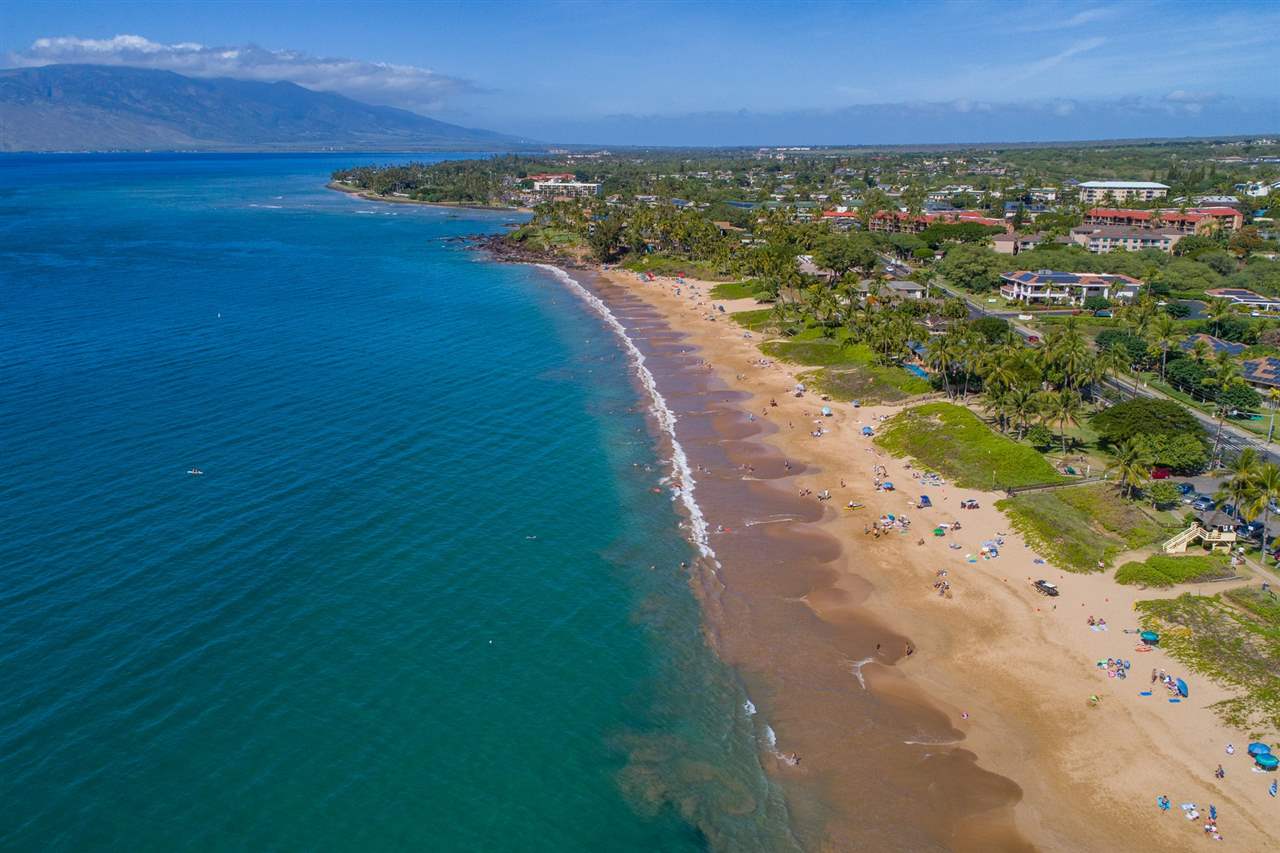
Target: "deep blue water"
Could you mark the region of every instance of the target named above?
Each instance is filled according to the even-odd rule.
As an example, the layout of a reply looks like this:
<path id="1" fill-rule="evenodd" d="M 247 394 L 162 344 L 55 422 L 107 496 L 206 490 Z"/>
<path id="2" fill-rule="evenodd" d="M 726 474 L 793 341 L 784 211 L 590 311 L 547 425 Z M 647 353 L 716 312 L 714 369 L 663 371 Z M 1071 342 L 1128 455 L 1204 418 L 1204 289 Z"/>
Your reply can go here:
<path id="1" fill-rule="evenodd" d="M 740 683 L 703 645 L 697 605 L 677 564 L 691 555 L 670 500 L 649 492 L 662 470 L 620 347 L 598 319 L 543 271 L 490 263 L 441 238 L 499 229 L 508 215 L 375 205 L 323 189 L 330 169 L 388 156 L 99 156 L 0 157 L 0 848 L 25 850 L 332 849 L 389 850 L 667 850 L 777 847 L 782 808 L 760 771 Z"/>

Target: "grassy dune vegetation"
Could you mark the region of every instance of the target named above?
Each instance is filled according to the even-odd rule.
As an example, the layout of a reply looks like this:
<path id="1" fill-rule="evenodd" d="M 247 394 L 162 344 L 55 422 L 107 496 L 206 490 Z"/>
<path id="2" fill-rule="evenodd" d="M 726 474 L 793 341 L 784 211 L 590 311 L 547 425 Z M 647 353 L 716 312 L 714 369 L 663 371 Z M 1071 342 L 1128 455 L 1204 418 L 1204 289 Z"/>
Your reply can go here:
<path id="1" fill-rule="evenodd" d="M 1064 569 L 1083 572 L 1098 571 L 1100 563 L 1108 566 L 1117 554 L 1149 545 L 1171 534 L 1174 529 L 1152 519 L 1136 504 L 1124 500 L 1113 485 L 1100 483 L 1047 491 L 1022 494 L 999 501 L 996 506 L 1007 514 L 1012 524 L 1036 551 Z"/>
<path id="2" fill-rule="evenodd" d="M 935 402 L 907 409 L 887 422 L 876 439 L 877 443 L 898 456 L 910 456 L 926 467 L 937 470 L 959 485 L 974 488 L 1005 488 L 1063 481 L 1067 479 L 1053 468 L 1040 453 L 990 429 L 980 418 L 967 408 L 947 402 Z"/>
<path id="3" fill-rule="evenodd" d="M 794 363 L 822 368 L 802 375 L 803 380 L 817 391 L 842 401 L 859 400 L 867 404 L 899 401 L 933 390 L 930 383 L 899 366 L 877 363 L 871 350 L 863 344 L 841 344 L 829 339 L 815 339 L 807 329 L 794 339 L 768 342 L 760 348 L 767 356 Z"/>
<path id="4" fill-rule="evenodd" d="M 1214 554 L 1176 556 L 1157 554 L 1149 557 L 1144 561 L 1132 561 L 1124 563 L 1115 573 L 1117 583 L 1149 587 L 1168 587 L 1181 583 L 1201 582 L 1229 577 L 1234 573 L 1226 556 Z"/>
<path id="5" fill-rule="evenodd" d="M 1188 593 L 1173 599 L 1138 602 L 1143 628 L 1160 632 L 1160 645 L 1193 670 L 1234 688 L 1239 695 L 1219 703 L 1215 708 L 1227 723 L 1258 733 L 1280 731 L 1280 601 L 1274 593 L 1251 587 L 1234 589 L 1215 596 L 1198 596 Z"/>

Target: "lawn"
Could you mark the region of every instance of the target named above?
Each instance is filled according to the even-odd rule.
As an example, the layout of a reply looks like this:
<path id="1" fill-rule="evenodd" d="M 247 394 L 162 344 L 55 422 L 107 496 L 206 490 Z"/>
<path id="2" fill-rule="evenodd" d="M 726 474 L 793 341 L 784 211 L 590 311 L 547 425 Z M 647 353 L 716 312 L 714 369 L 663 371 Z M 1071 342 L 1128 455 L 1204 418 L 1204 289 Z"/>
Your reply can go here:
<path id="1" fill-rule="evenodd" d="M 1160 646 L 1191 669 L 1235 690 L 1237 695 L 1213 706 L 1227 723 L 1259 735 L 1275 733 L 1280 727 L 1280 603 L 1274 593 L 1251 587 L 1231 590 L 1222 594 L 1204 597 L 1188 593 L 1173 599 L 1138 602 L 1136 606 L 1143 629 L 1158 631 L 1160 635 Z"/>
<path id="2" fill-rule="evenodd" d="M 747 329 L 756 332 L 763 331 L 772 325 L 774 313 L 770 307 L 760 309 L 735 312 L 729 315 L 732 320 Z"/>
<path id="3" fill-rule="evenodd" d="M 648 272 L 667 277 L 681 275 L 707 281 L 729 281 L 731 277 L 713 264 L 706 262 L 696 261 L 659 254 L 629 255 L 622 263 L 623 268 L 637 272 Z"/>
<path id="4" fill-rule="evenodd" d="M 1109 565 L 1116 555 L 1160 541 L 1175 532 L 1177 528 L 1152 519 L 1137 505 L 1121 497 L 1113 485 L 1099 483 L 1046 491 L 1026 493 L 999 501 L 996 506 L 1006 513 L 1013 527 L 1021 533 L 1035 550 L 1063 569 L 1084 572 L 1099 571 L 1099 564 Z"/>
<path id="5" fill-rule="evenodd" d="M 877 364 L 870 349 L 861 344 L 841 345 L 829 339 L 816 338 L 813 332 L 822 330 L 806 329 L 790 340 L 769 342 L 760 347 L 766 355 L 793 363 L 823 368 L 803 375 L 803 380 L 816 391 L 842 401 L 858 400 L 865 403 L 895 402 L 933 390 L 930 382 L 898 366 Z"/>
<path id="6" fill-rule="evenodd" d="M 728 300 L 746 298 L 758 298 L 766 293 L 766 287 L 756 279 L 738 282 L 727 282 L 716 285 L 710 292 L 711 298 Z"/>
<path id="7" fill-rule="evenodd" d="M 946 402 L 935 402 L 911 408 L 896 415 L 882 427 L 876 442 L 898 456 L 910 456 L 926 466 L 942 473 L 961 486 L 989 489 L 1057 482 L 1066 480 L 1033 448 L 994 431 L 969 409 Z"/>
<path id="8" fill-rule="evenodd" d="M 1181 583 L 1204 582 L 1232 577 L 1235 573 L 1226 556 L 1214 554 L 1175 556 L 1156 553 L 1141 562 L 1136 561 L 1126 562 L 1115 572 L 1115 580 L 1122 584 L 1149 587 L 1168 587 Z"/>

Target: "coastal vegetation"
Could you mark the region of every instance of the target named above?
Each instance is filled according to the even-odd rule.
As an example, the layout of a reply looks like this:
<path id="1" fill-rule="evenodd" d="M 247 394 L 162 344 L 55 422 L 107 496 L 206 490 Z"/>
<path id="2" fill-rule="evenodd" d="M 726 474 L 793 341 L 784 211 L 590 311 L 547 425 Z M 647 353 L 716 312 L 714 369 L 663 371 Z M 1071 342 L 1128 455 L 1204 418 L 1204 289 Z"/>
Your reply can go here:
<path id="1" fill-rule="evenodd" d="M 909 456 L 925 467 L 940 472 L 960 486 L 986 489 L 1007 488 L 1065 481 L 1066 477 L 1060 474 L 1033 448 L 993 431 L 973 412 L 962 406 L 946 402 L 933 402 L 903 410 L 886 422 L 875 439 L 876 443 L 897 456 Z"/>
<path id="2" fill-rule="evenodd" d="M 1255 732 L 1280 730 L 1280 602 L 1273 591 L 1264 591 L 1256 587 L 1241 587 L 1211 596 L 1200 596 L 1187 593 L 1172 599 L 1141 601 L 1136 604 L 1142 627 L 1159 633 L 1161 647 L 1193 670 L 1234 689 L 1236 695 L 1216 704 L 1215 709 L 1229 725 Z"/>
<path id="3" fill-rule="evenodd" d="M 1070 571 L 1087 572 L 1099 571 L 1120 554 L 1153 544 L 1176 530 L 1175 519 L 1170 516 L 1164 519 L 1148 515 L 1139 504 L 1125 499 L 1112 485 L 1097 483 L 1021 494 L 998 501 L 996 506 L 1007 514 L 1012 526 L 1021 533 L 1035 550 L 1058 566 Z"/>
<path id="4" fill-rule="evenodd" d="M 1178 584 L 1210 581 L 1230 577 L 1235 573 L 1227 557 L 1219 554 L 1187 555 L 1174 556 L 1156 553 L 1142 561 L 1129 561 L 1120 566 L 1115 573 L 1117 583 L 1147 587 L 1168 587 Z"/>

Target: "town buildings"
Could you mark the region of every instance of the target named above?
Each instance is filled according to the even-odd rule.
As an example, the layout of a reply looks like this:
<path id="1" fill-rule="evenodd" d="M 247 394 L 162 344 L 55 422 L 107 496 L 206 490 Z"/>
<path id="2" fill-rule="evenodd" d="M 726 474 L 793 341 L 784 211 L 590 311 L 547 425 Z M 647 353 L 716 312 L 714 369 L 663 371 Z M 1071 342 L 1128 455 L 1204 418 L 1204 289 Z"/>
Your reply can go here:
<path id="1" fill-rule="evenodd" d="M 1091 297 L 1128 300 L 1135 296 L 1142 285 L 1142 281 L 1120 274 L 1096 273 L 1079 273 L 1044 270 L 1031 271 L 1023 270 L 1001 275 L 1005 283 L 1001 288 L 1001 293 L 1006 299 L 1033 304 L 1049 304 L 1082 305 Z"/>
<path id="2" fill-rule="evenodd" d="M 532 189 L 528 194 L 528 200 L 533 202 L 555 200 L 593 197 L 599 195 L 601 184 L 592 182 L 578 182 L 573 173 L 531 174 L 525 179 L 532 182 Z"/>
<path id="3" fill-rule="evenodd" d="M 1186 233 L 1202 233 L 1217 227 L 1227 230 L 1239 229 L 1243 224 L 1243 214 L 1234 208 L 1222 206 L 1212 207 L 1180 209 L 1142 210 L 1098 207 L 1088 210 L 1084 217 L 1084 225 L 1106 225 L 1171 230 Z"/>
<path id="4" fill-rule="evenodd" d="M 1138 181 L 1090 181 L 1079 184 L 1080 200 L 1084 203 L 1096 203 L 1108 198 L 1117 201 L 1133 199 L 1146 201 L 1166 197 L 1169 187 L 1161 183 Z"/>
<path id="5" fill-rule="evenodd" d="M 1250 311 L 1265 312 L 1280 311 L 1280 299 L 1264 296 L 1248 289 L 1238 288 L 1214 288 L 1205 291 L 1206 295 L 1215 299 L 1222 299 L 1234 305 L 1249 309 Z"/>
<path id="6" fill-rule="evenodd" d="M 1090 252 L 1100 254 L 1115 250 L 1134 251 L 1153 249 L 1167 253 L 1172 253 L 1174 245 L 1185 235 L 1180 231 L 1169 229 L 1160 230 L 1112 225 L 1085 225 L 1071 229 L 1070 238 L 1072 242 L 1084 247 Z"/>
<path id="7" fill-rule="evenodd" d="M 868 230 L 887 233 L 904 232 L 917 234 L 933 224 L 960 223 L 969 222 L 1009 230 L 1013 227 L 1002 219 L 991 218 L 978 211 L 959 211 L 918 214 L 914 215 L 894 210 L 880 210 L 871 216 Z"/>
<path id="8" fill-rule="evenodd" d="M 993 248 L 996 253 L 1015 255 L 1036 247 L 1045 241 L 1045 235 L 1040 233 L 1028 235 L 1014 233 L 996 234 L 992 239 Z"/>

